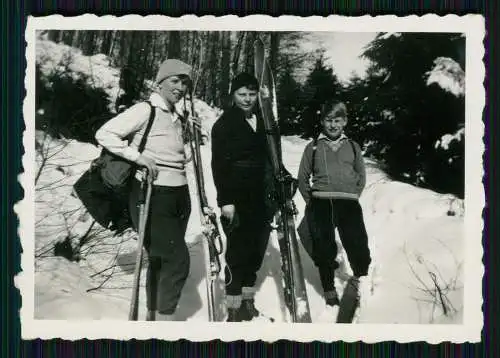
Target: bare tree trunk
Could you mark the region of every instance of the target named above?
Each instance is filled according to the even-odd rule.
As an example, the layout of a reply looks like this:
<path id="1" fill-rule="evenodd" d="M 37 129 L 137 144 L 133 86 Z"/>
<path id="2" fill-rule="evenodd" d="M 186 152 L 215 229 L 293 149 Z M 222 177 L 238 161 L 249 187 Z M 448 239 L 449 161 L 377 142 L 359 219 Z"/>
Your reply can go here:
<path id="1" fill-rule="evenodd" d="M 89 56 L 95 54 L 95 53 L 96 31 L 89 31 L 85 33 L 82 51 L 83 55 Z"/>
<path id="2" fill-rule="evenodd" d="M 113 55 L 115 50 L 116 44 L 119 38 L 119 36 L 118 31 L 112 31 L 110 48 L 108 54 L 108 56 L 112 57 L 115 61 L 115 59 Z"/>
<path id="3" fill-rule="evenodd" d="M 57 30 L 49 30 L 48 37 L 49 40 L 55 42 L 59 42 L 60 40 L 61 35 L 61 31 Z"/>
<path id="4" fill-rule="evenodd" d="M 72 44 L 75 31 L 71 30 L 63 30 L 62 33 L 62 39 L 63 43 L 69 46 L 73 45 Z"/>
<path id="5" fill-rule="evenodd" d="M 206 80 L 204 74 L 204 69 L 205 67 L 207 54 L 206 49 L 206 43 L 202 33 L 193 33 L 192 50 L 192 58 L 190 63 L 193 65 L 193 91 L 194 89 L 193 95 L 197 95 L 199 92 L 199 86 L 202 81 Z"/>
<path id="6" fill-rule="evenodd" d="M 205 73 L 201 73 L 199 77 L 198 86 L 199 89 L 198 94 L 199 92 L 199 98 L 205 100 L 203 101 L 208 101 L 207 94 L 207 89 L 208 89 L 207 85 L 208 81 L 207 77 L 208 77 Z M 199 35 L 202 41 L 204 45 L 205 58 L 207 58 L 209 53 L 210 45 L 210 32 L 206 31 L 207 32 L 202 32 L 198 33 L 198 37 Z M 206 64 L 206 60 L 204 60 L 204 65 Z"/>
<path id="7" fill-rule="evenodd" d="M 209 86 L 210 90 L 209 96 L 210 100 L 210 105 L 214 104 L 216 100 L 217 96 L 217 84 L 218 80 L 217 76 L 218 72 L 219 56 L 218 46 L 219 42 L 219 32 L 212 32 L 211 36 L 209 64 L 208 65 L 209 70 L 210 80 Z"/>
<path id="8" fill-rule="evenodd" d="M 141 90 L 138 81 L 138 68 L 144 66 L 140 62 L 140 54 L 138 46 L 139 35 L 137 31 L 127 31 L 121 33 L 119 53 L 119 57 L 121 70 L 121 80 L 120 87 L 126 92 L 120 96 L 117 102 L 117 106 L 122 105 L 128 107 L 133 104 L 134 100 L 139 98 Z"/>
<path id="9" fill-rule="evenodd" d="M 239 70 L 239 62 L 240 58 L 241 50 L 245 36 L 246 33 L 243 31 L 238 34 L 238 39 L 234 50 L 231 67 L 229 81 L 231 81 L 235 77 Z M 230 91 L 230 86 L 229 84 L 229 90 L 227 91 Z"/>
<path id="10" fill-rule="evenodd" d="M 127 58 L 129 53 L 130 41 L 129 39 L 131 35 L 131 31 L 120 31 L 118 34 L 119 47 L 118 50 L 118 59 L 119 67 L 123 67 L 126 63 Z"/>
<path id="11" fill-rule="evenodd" d="M 101 53 L 109 55 L 112 45 L 113 35 L 114 31 L 104 31 L 103 35 L 103 39 L 100 47 L 100 51 Z"/>
<path id="12" fill-rule="evenodd" d="M 193 45 L 194 33 L 191 31 L 185 31 L 181 33 L 181 42 L 183 45 L 181 51 L 182 55 L 180 59 L 189 64 L 193 64 L 193 56 L 194 52 Z"/>
<path id="13" fill-rule="evenodd" d="M 250 73 L 254 73 L 254 65 L 253 61 L 254 57 L 254 42 L 256 37 L 256 33 L 254 32 L 247 32 L 247 35 L 245 43 L 245 50 L 244 48 L 245 54 L 245 62 L 244 71 Z"/>
<path id="14" fill-rule="evenodd" d="M 222 37 L 221 41 L 222 45 L 221 50 L 222 54 L 221 55 L 220 76 L 219 87 L 219 96 L 217 104 L 220 108 L 221 106 L 226 107 L 228 104 L 227 97 L 229 92 L 230 80 L 230 59 L 231 51 L 230 32 L 224 31 L 222 33 Z"/>
<path id="15" fill-rule="evenodd" d="M 277 32 L 271 32 L 270 37 L 270 53 L 269 55 L 270 65 L 272 72 L 276 74 L 277 66 L 279 51 L 280 34 Z"/>
<path id="16" fill-rule="evenodd" d="M 179 31 L 171 31 L 169 34 L 168 51 L 167 49 L 168 58 L 180 58 L 181 56 L 181 42 L 180 35 Z"/>
<path id="17" fill-rule="evenodd" d="M 190 32 L 189 43 L 188 47 L 189 51 L 188 50 L 189 55 L 188 60 L 189 58 L 189 63 L 194 63 L 196 58 L 196 54 L 199 52 L 199 43 L 202 41 L 197 42 L 197 39 L 202 40 L 198 38 L 199 34 L 199 33 L 192 31 L 194 32 Z"/>
<path id="18" fill-rule="evenodd" d="M 142 54 L 143 71 L 139 72 L 141 73 L 141 81 L 144 85 L 144 81 L 149 75 L 152 71 L 149 65 L 149 58 L 153 55 L 151 50 L 152 48 L 152 31 L 148 31 L 143 33 L 143 39 L 142 44 L 143 42 L 144 46 L 141 52 Z"/>
<path id="19" fill-rule="evenodd" d="M 151 79 L 154 78 L 155 74 L 155 70 L 157 61 L 158 53 L 158 33 L 154 31 L 151 35 L 151 49 L 152 49 L 150 57 L 149 55 L 148 65 L 149 71 L 147 76 Z"/>
<path id="20" fill-rule="evenodd" d="M 82 35 L 82 31 L 80 30 L 76 30 L 72 40 L 71 46 L 74 47 L 78 47 L 78 43 Z"/>

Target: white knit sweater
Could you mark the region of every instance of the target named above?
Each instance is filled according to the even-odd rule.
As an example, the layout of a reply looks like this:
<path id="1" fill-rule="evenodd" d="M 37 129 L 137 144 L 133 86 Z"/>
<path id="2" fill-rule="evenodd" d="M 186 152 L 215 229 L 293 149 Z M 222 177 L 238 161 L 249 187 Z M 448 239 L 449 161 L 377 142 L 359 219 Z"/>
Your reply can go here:
<path id="1" fill-rule="evenodd" d="M 158 166 L 159 174 L 153 184 L 163 186 L 179 186 L 187 184 L 185 165 L 188 160 L 182 138 L 182 124 L 179 116 L 175 112 L 171 112 L 162 97 L 154 92 L 149 99 L 155 111 L 155 117 L 142 154 L 146 157 L 153 159 Z M 136 104 L 107 122 L 96 132 L 96 139 L 99 144 L 113 153 L 135 162 L 139 157 L 138 147 L 146 128 L 151 108 L 146 102 Z M 135 177 L 140 179 L 139 171 Z"/>

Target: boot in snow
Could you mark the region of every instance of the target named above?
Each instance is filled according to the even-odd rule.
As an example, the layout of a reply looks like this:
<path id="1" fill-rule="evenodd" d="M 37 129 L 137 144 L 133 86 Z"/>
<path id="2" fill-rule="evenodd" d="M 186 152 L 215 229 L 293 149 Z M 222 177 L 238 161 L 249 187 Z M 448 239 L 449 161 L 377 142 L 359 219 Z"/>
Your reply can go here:
<path id="1" fill-rule="evenodd" d="M 245 313 L 245 314 L 250 320 L 255 317 L 259 317 L 260 313 L 256 308 L 255 306 L 254 299 L 243 299 L 241 308 Z"/>
<path id="2" fill-rule="evenodd" d="M 246 321 L 250 320 L 245 312 L 243 312 L 242 307 L 238 307 L 240 308 L 228 308 L 227 310 L 228 314 L 226 322 L 239 322 Z"/>
<path id="3" fill-rule="evenodd" d="M 252 320 L 256 318 L 260 319 L 267 322 L 268 321 L 273 322 L 276 320 L 272 317 L 270 317 L 261 313 L 260 311 L 256 309 L 254 299 L 243 299 L 242 302 L 241 310 L 243 311 L 243 315 L 246 321 L 247 320 Z"/>
<path id="4" fill-rule="evenodd" d="M 328 306 L 332 306 L 339 305 L 340 301 L 337 293 L 336 290 L 331 290 L 333 291 L 329 291 L 325 292 L 325 299 L 326 303 Z"/>
<path id="5" fill-rule="evenodd" d="M 325 291 L 324 294 L 325 304 L 324 308 L 316 319 L 317 322 L 326 323 L 335 323 L 338 313 L 340 301 L 337 292 L 334 288 L 333 290 Z"/>

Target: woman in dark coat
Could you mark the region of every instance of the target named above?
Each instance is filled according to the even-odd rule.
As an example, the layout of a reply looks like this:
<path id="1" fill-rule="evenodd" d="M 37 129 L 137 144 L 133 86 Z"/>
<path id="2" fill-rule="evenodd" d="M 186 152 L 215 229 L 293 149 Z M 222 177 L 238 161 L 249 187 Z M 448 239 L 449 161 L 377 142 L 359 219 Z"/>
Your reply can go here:
<path id="1" fill-rule="evenodd" d="M 231 88 L 232 104 L 215 123 L 212 129 L 212 169 L 214 181 L 217 191 L 217 201 L 221 211 L 221 220 L 227 239 L 225 278 L 228 313 L 227 321 L 247 321 L 259 316 L 259 312 L 255 307 L 254 302 L 256 277 L 263 260 L 269 238 L 271 218 L 266 207 L 266 185 L 265 180 L 268 161 L 266 138 L 262 120 L 254 113 L 257 102 L 258 82 L 252 75 L 242 73 L 233 80 Z"/>

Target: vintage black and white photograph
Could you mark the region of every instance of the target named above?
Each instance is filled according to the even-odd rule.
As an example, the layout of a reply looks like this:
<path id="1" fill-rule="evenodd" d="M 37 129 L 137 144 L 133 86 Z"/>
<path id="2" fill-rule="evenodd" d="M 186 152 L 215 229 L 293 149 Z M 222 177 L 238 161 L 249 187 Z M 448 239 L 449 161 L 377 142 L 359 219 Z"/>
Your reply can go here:
<path id="1" fill-rule="evenodd" d="M 483 23 L 481 17 L 363 18 L 225 18 L 111 17 L 31 18 L 28 31 L 23 173 L 20 178 L 26 197 L 17 207 L 23 250 L 23 271 L 17 279 L 23 297 L 22 330 L 35 337 L 77 337 L 148 338 L 199 338 L 327 340 L 479 340 L 481 321 L 483 170 Z"/>

